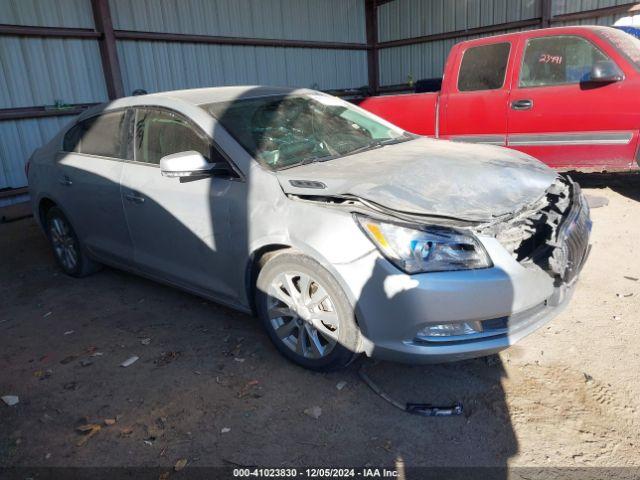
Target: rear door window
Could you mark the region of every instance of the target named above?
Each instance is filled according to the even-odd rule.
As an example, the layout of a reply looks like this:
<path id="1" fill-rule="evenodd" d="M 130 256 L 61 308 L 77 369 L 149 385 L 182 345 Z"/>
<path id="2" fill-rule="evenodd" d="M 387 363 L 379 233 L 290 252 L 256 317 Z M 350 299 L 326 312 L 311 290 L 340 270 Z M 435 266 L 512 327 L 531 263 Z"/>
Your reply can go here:
<path id="1" fill-rule="evenodd" d="M 578 36 L 551 36 L 531 39 L 527 42 L 524 53 L 519 82 L 519 87 L 537 87 L 573 84 L 588 80 L 594 64 L 599 61 L 610 60 L 607 56 L 588 40 Z"/>
<path id="2" fill-rule="evenodd" d="M 127 157 L 126 148 L 126 142 L 123 142 L 123 128 L 125 124 L 126 115 L 126 111 L 122 111 L 110 112 L 91 117 L 78 123 L 67 132 L 64 137 L 63 146 L 64 151 L 80 153 L 106 157 L 124 159 Z"/>
<path id="3" fill-rule="evenodd" d="M 135 161 L 152 164 L 159 164 L 162 157 L 172 154 L 187 151 L 195 151 L 200 153 L 209 160 L 211 159 L 211 145 L 209 140 L 202 134 L 187 120 L 179 114 L 165 110 L 141 108 L 137 109 L 135 129 Z"/>
<path id="4" fill-rule="evenodd" d="M 472 47 L 464 52 L 460 68 L 458 80 L 458 90 L 462 92 L 490 90 L 501 89 L 504 85 L 511 44 L 506 42 Z"/>

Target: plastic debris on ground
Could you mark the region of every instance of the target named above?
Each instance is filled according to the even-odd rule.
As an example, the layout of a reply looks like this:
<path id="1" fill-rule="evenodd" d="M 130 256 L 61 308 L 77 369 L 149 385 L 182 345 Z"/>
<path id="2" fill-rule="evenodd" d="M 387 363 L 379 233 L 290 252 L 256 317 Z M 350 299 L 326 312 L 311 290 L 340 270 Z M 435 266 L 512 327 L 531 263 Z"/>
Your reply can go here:
<path id="1" fill-rule="evenodd" d="M 260 382 L 257 380 L 252 380 L 248 382 L 247 382 L 238 393 L 237 397 L 239 398 L 243 398 L 249 395 L 253 387 L 257 386 Z"/>
<path id="2" fill-rule="evenodd" d="M 1 397 L 2 401 L 8 406 L 13 406 L 19 403 L 19 397 L 15 395 L 6 395 Z"/>
<path id="3" fill-rule="evenodd" d="M 177 472 L 182 470 L 183 469 L 184 469 L 187 464 L 187 459 L 181 459 L 177 460 L 174 466 L 174 470 Z"/>
<path id="4" fill-rule="evenodd" d="M 98 424 L 87 424 L 81 426 L 76 429 L 79 432 L 83 433 L 84 435 L 76 444 L 76 446 L 81 447 L 83 446 L 94 436 L 102 429 L 102 426 Z"/>
<path id="5" fill-rule="evenodd" d="M 134 363 L 139 360 L 139 357 L 134 355 L 130 357 L 121 364 L 121 367 L 128 367 Z"/>
<path id="6" fill-rule="evenodd" d="M 312 418 L 317 419 L 321 416 L 322 412 L 322 411 L 321 407 L 317 406 L 313 406 L 304 410 L 304 414 Z"/>

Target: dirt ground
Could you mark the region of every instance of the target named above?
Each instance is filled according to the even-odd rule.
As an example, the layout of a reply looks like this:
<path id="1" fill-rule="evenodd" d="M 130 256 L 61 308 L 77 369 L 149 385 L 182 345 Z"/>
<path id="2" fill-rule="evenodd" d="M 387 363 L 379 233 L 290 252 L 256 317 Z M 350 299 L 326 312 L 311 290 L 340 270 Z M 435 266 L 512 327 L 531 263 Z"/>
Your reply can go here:
<path id="1" fill-rule="evenodd" d="M 417 367 L 365 360 L 370 375 L 381 388 L 399 400 L 447 404 L 461 400 L 466 414 L 449 418 L 423 418 L 398 411 L 371 391 L 357 376 L 361 361 L 340 373 L 316 374 L 290 364 L 276 352 L 254 318 L 138 277 L 109 269 L 79 281 L 61 274 L 40 232 L 31 218 L 0 225 L 0 395 L 19 395 L 19 404 L 9 407 L 0 402 L 0 466 L 157 466 L 169 470 L 181 458 L 193 466 L 232 465 L 292 466 L 391 465 L 401 456 L 408 466 L 528 466 L 533 467 L 640 466 L 640 245 L 640 178 L 635 175 L 591 175 L 579 177 L 588 195 L 608 198 L 610 204 L 593 210 L 593 249 L 570 307 L 548 325 L 497 356 L 454 364 Z M 86 422 L 102 424 L 102 429 L 78 447 L 83 435 L 75 429 Z M 119 365 L 133 354 L 140 359 L 126 369 Z M 304 413 L 312 407 L 321 407 L 318 419 Z M 104 419 L 115 419 L 115 425 L 104 425 Z"/>

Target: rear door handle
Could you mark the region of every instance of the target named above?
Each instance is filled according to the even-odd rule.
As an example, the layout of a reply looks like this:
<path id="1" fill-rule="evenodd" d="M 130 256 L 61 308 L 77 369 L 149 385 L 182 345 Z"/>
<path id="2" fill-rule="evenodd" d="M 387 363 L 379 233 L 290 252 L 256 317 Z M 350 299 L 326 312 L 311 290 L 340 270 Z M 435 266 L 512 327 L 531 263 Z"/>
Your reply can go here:
<path id="1" fill-rule="evenodd" d="M 59 183 L 64 186 L 71 186 L 73 183 L 69 176 L 65 175 L 63 177 L 59 179 Z"/>
<path id="2" fill-rule="evenodd" d="M 125 199 L 131 202 L 139 204 L 144 203 L 145 199 L 142 195 L 137 192 L 131 192 L 124 195 Z"/>
<path id="3" fill-rule="evenodd" d="M 521 100 L 517 100 L 512 102 L 510 107 L 514 110 L 528 110 L 532 109 L 533 105 L 533 101 L 529 99 L 523 99 Z"/>

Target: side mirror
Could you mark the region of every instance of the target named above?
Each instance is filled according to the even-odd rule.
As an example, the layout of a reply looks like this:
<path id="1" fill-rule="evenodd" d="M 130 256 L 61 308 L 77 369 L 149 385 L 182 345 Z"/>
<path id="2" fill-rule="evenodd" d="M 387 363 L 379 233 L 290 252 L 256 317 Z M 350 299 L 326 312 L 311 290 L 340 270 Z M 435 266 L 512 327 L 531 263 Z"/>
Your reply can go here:
<path id="1" fill-rule="evenodd" d="M 592 68 L 591 73 L 588 79 L 588 82 L 595 83 L 614 83 L 623 80 L 623 74 L 614 62 L 609 60 L 603 60 L 595 63 Z"/>
<path id="2" fill-rule="evenodd" d="M 161 175 L 168 177 L 194 177 L 212 175 L 216 175 L 224 173 L 229 173 L 230 171 L 227 165 L 222 163 L 210 163 L 201 153 L 194 151 L 185 151 L 161 157 L 160 164 Z"/>

